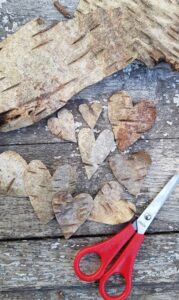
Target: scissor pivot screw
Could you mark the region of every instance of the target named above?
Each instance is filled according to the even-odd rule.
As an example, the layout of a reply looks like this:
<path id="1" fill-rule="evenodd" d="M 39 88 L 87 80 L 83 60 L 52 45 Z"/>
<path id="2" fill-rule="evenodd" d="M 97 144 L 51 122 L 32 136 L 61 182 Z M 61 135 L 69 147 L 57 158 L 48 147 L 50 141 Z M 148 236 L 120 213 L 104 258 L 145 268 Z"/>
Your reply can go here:
<path id="1" fill-rule="evenodd" d="M 145 217 L 145 219 L 149 221 L 150 219 L 151 221 L 151 215 L 150 214 L 146 214 Z"/>

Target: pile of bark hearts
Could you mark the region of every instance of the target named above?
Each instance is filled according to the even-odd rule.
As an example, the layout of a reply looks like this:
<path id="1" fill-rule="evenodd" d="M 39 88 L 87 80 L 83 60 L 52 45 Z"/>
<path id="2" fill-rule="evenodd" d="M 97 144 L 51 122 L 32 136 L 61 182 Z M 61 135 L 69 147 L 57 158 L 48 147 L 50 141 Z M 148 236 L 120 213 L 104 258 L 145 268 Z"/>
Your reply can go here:
<path id="1" fill-rule="evenodd" d="M 146 152 L 141 151 L 127 155 L 122 154 L 118 152 L 110 157 L 109 165 L 117 181 L 109 181 L 102 187 L 94 199 L 90 194 L 84 193 L 76 195 L 75 191 L 77 176 L 76 168 L 68 164 L 58 166 L 56 170 L 52 176 L 47 168 L 41 160 L 32 160 L 29 164 L 16 152 L 8 151 L 0 154 L 0 194 L 22 196 L 28 196 L 36 214 L 42 223 L 47 223 L 55 217 L 58 222 L 65 237 L 68 238 L 87 220 L 89 220 L 113 225 L 129 221 L 134 215 L 136 211 L 135 205 L 124 199 L 124 194 L 123 187 L 125 187 L 130 194 L 137 196 L 140 192 L 144 179 L 151 164 L 151 158 Z M 99 133 L 96 140 L 93 129 L 99 118 L 102 111 L 102 106 L 99 102 L 95 102 L 89 105 L 83 104 L 79 106 L 79 111 L 89 127 L 81 129 L 76 137 L 74 117 L 71 112 L 66 109 L 59 111 L 57 118 L 52 118 L 48 120 L 48 127 L 51 132 L 59 138 L 67 140 L 78 144 L 88 179 L 90 179 L 112 151 L 116 148 L 115 139 L 117 143 L 118 150 L 124 150 L 137 141 L 144 132 L 151 128 L 156 118 L 156 109 L 153 102 L 144 100 L 133 106 L 132 100 L 125 91 L 115 94 L 110 97 L 108 103 L 108 116 L 112 126 L 112 130 L 106 129 Z"/>
<path id="2" fill-rule="evenodd" d="M 110 166 L 115 176 L 118 181 L 111 181 L 106 183 L 99 191 L 94 200 L 89 194 L 83 193 L 75 195 L 75 185 L 77 177 L 76 169 L 68 164 L 58 166 L 52 177 L 46 166 L 40 160 L 33 160 L 28 164 L 18 153 L 11 151 L 7 151 L 0 154 L 0 194 L 6 195 L 23 196 L 29 197 L 31 203 L 35 212 L 42 223 L 48 223 L 55 216 L 60 226 L 65 238 L 69 238 L 86 220 L 90 220 L 113 225 L 129 221 L 134 215 L 136 211 L 135 205 L 123 198 L 123 190 L 122 185 L 126 187 L 131 194 L 138 195 L 144 179 L 151 162 L 149 155 L 142 151 L 128 156 L 118 154 L 110 158 Z"/>

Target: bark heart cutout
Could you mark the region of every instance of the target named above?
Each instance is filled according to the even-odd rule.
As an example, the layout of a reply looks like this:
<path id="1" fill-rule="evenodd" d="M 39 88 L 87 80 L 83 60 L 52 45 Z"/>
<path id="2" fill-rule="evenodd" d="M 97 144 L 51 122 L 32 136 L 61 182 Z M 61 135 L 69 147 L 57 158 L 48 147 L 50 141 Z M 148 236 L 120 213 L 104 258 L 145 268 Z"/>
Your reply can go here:
<path id="1" fill-rule="evenodd" d="M 128 155 L 117 154 L 110 158 L 109 163 L 113 173 L 119 183 L 126 187 L 129 193 L 136 196 L 139 194 L 146 175 L 151 164 L 152 163 L 151 158 L 149 154 L 143 151 L 140 151 L 135 153 Z"/>
<path id="2" fill-rule="evenodd" d="M 94 128 L 99 117 L 102 111 L 102 107 L 101 103 L 97 102 L 94 102 L 94 103 L 87 105 L 89 104 L 82 104 L 79 106 L 79 110 L 83 118 L 89 126 L 89 127 L 93 129 Z"/>
<path id="3" fill-rule="evenodd" d="M 127 93 L 124 91 L 112 95 L 109 99 L 108 106 L 108 111 L 109 119 L 112 125 L 114 134 L 117 144 L 119 150 L 123 151 L 139 139 L 144 132 L 150 129 L 153 125 L 155 121 L 156 117 L 156 109 L 154 103 L 151 101 L 147 101 L 143 100 L 135 105 L 133 105 L 132 100 Z"/>
<path id="4" fill-rule="evenodd" d="M 39 160 L 34 160 L 30 162 L 24 175 L 24 179 L 26 191 L 30 199 L 31 205 L 33 206 L 34 210 L 36 213 L 41 222 L 45 224 L 48 223 L 52 218 L 53 220 L 54 215 L 51 202 L 52 202 L 52 189 L 51 182 L 52 178 L 50 173 L 45 165 Z"/>
<path id="5" fill-rule="evenodd" d="M 52 197 L 58 192 L 74 191 L 76 180 L 76 168 L 71 166 L 67 164 L 58 166 L 58 167 L 52 177 L 47 167 L 39 160 L 33 160 L 28 165 L 24 174 L 24 181 L 27 194 L 29 196 L 31 204 L 38 217 L 43 224 L 47 223 L 54 218 L 54 214 L 52 206 Z"/>
<path id="6" fill-rule="evenodd" d="M 81 129 L 78 135 L 78 143 L 83 163 L 87 165 L 85 167 L 88 179 L 90 179 L 94 173 L 95 173 L 98 168 L 104 161 L 109 154 L 109 153 L 115 149 L 116 145 L 115 145 L 113 133 L 109 130 L 107 129 L 101 132 L 96 140 L 94 134 L 92 130 L 88 128 L 85 128 Z"/>
<path id="7" fill-rule="evenodd" d="M 111 181 L 111 182 L 106 183 L 98 193 L 95 198 L 94 201 L 94 207 L 89 218 L 89 220 L 106 224 L 113 225 L 114 225 L 130 221 L 133 217 L 136 211 L 136 208 L 134 204 L 128 201 L 122 199 L 123 190 L 119 183 L 115 181 Z"/>
<path id="8" fill-rule="evenodd" d="M 73 116 L 71 112 L 66 109 L 63 109 L 58 112 L 58 118 L 50 118 L 48 121 L 48 127 L 52 134 L 53 134 L 59 138 L 65 140 L 73 142 L 77 143 L 76 142 L 75 129 L 75 125 Z"/>
<path id="9" fill-rule="evenodd" d="M 13 151 L 7 151 L 0 154 L 0 194 L 7 195 L 19 196 L 20 197 L 27 196 L 25 189 L 23 177 L 26 169 L 27 165 L 26 161 L 17 153 Z"/>
<path id="10" fill-rule="evenodd" d="M 78 195 L 73 198 L 71 194 L 69 193 L 56 193 L 53 198 L 52 203 L 54 212 L 57 220 L 61 228 L 65 238 L 67 239 L 71 237 L 84 222 L 86 221 L 90 214 L 93 207 L 93 199 L 89 194 L 83 193 Z"/>

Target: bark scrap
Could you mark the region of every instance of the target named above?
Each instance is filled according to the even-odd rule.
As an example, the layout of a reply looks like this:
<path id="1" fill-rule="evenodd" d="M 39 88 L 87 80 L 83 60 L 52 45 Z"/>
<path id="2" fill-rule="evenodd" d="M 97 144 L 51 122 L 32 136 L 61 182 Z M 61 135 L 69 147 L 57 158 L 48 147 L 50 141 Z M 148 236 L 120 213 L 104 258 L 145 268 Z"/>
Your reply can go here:
<path id="1" fill-rule="evenodd" d="M 56 9 L 66 18 L 71 18 L 71 14 L 67 11 L 65 7 L 60 3 L 58 2 L 60 1 L 57 0 L 53 1 L 53 3 Z"/>

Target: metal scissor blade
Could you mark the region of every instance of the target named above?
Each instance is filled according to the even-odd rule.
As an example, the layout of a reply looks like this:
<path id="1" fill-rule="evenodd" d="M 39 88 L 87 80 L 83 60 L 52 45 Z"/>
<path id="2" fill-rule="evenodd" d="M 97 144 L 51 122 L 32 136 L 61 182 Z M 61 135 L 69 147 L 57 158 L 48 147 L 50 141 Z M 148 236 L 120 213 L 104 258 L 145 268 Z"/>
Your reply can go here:
<path id="1" fill-rule="evenodd" d="M 170 179 L 170 180 L 155 198 L 139 217 L 136 222 L 137 226 L 137 229 L 138 233 L 143 234 L 144 234 L 154 219 L 161 208 L 165 202 L 169 197 L 179 181 L 179 174 L 175 175 Z"/>

